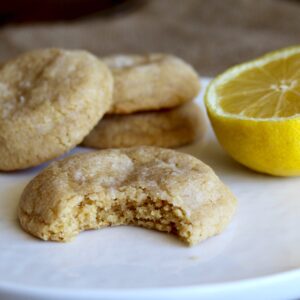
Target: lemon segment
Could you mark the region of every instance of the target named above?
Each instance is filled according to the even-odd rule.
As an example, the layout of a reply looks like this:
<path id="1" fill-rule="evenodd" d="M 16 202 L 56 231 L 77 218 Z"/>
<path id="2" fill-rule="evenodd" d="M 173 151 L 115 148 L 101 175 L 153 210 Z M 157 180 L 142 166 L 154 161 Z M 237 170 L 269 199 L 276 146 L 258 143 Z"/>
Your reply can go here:
<path id="1" fill-rule="evenodd" d="M 232 157 L 242 164 L 256 171 L 279 176 L 295 176 L 300 175 L 300 47 L 294 47 L 273 52 L 255 60 L 232 68 L 220 75 L 210 83 L 205 95 L 205 102 L 210 120 L 219 142 Z"/>

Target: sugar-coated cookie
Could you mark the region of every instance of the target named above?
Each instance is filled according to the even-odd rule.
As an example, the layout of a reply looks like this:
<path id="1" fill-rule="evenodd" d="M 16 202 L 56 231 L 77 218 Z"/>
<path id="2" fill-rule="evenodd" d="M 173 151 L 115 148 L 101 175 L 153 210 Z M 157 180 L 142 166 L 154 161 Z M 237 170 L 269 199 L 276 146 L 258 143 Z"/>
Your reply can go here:
<path id="1" fill-rule="evenodd" d="M 70 51 L 58 49 L 43 49 L 26 53 L 2 65 L 0 69 L 0 170 L 15 170 L 33 166 L 58 156 L 69 150 L 81 142 L 108 109 L 111 103 L 113 84 L 113 79 L 110 71 L 99 59 L 85 51 Z"/>
<path id="2" fill-rule="evenodd" d="M 178 147 L 193 142 L 202 137 L 205 131 L 205 124 L 204 119 L 199 107 L 194 103 L 188 103 L 174 108 L 157 111 L 135 113 L 127 115 L 106 115 L 83 141 L 83 145 L 85 146 L 103 149 L 104 148 L 110 148 L 127 147 L 144 145 L 164 147 Z"/>
<path id="3" fill-rule="evenodd" d="M 54 162 L 46 168 L 29 183 L 22 194 L 19 205 L 18 216 L 22 227 L 31 234 L 45 240 L 68 241 L 84 230 L 127 224 L 131 224 L 161 231 L 173 233 L 187 243 L 192 245 L 221 232 L 230 221 L 236 208 L 236 200 L 227 187 L 220 181 L 211 168 L 192 156 L 172 150 L 153 147 L 134 147 L 130 148 L 105 150 L 75 155 L 60 161 Z"/>
<path id="4" fill-rule="evenodd" d="M 147 55 L 116 55 L 103 58 L 103 60 L 109 67 L 113 73 L 114 81 L 114 90 L 113 103 L 109 111 L 112 114 L 126 114 L 139 111 L 152 110 L 174 107 L 192 100 L 196 97 L 199 92 L 200 87 L 198 75 L 194 69 L 182 60 L 172 55 L 158 54 L 151 54 Z"/>

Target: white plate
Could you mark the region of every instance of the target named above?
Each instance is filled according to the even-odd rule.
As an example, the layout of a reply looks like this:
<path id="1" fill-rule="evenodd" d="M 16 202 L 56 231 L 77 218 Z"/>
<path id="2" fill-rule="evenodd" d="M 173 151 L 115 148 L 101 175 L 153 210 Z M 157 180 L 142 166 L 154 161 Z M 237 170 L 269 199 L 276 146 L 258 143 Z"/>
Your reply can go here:
<path id="1" fill-rule="evenodd" d="M 24 172 L 2 173 L 0 177 L 0 299 L 170 299 L 271 299 L 294 298 L 300 296 L 300 178 L 276 178 L 255 173 L 237 164 L 223 153 L 210 129 L 204 143 L 183 148 L 184 152 L 191 153 L 213 167 L 215 171 L 232 190 L 239 200 L 238 211 L 228 229 L 223 233 L 191 248 L 187 247 L 171 235 L 134 227 L 117 227 L 81 233 L 73 242 L 64 244 L 52 242 L 44 242 L 30 236 L 19 227 L 16 216 L 16 209 L 21 192 L 30 179 L 40 171 L 42 167 Z M 198 99 L 201 106 L 202 97 Z"/>

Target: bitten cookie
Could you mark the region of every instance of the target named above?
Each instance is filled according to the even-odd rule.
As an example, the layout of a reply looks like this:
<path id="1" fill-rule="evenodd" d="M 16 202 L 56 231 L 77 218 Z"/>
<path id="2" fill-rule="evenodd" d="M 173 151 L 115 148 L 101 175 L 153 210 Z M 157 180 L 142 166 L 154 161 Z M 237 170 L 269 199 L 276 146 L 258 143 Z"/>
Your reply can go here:
<path id="1" fill-rule="evenodd" d="M 205 123 L 199 107 L 193 103 L 188 103 L 175 108 L 156 111 L 135 113 L 128 115 L 106 115 L 83 141 L 84 146 L 99 148 L 110 148 L 127 147 L 145 145 L 164 147 L 178 147 L 193 142 L 202 137 L 205 131 Z"/>
<path id="2" fill-rule="evenodd" d="M 13 60 L 6 62 L 0 69 L 0 170 L 15 170 L 37 165 L 43 162 L 58 156 L 69 150 L 81 142 L 108 109 L 111 103 L 112 95 L 113 81 L 110 70 L 99 59 L 85 51 L 71 51 L 56 49 L 44 49 L 26 53 Z"/>
<path id="3" fill-rule="evenodd" d="M 198 95 L 200 87 L 198 75 L 192 67 L 179 58 L 170 55 L 158 54 L 142 55 L 117 55 L 104 58 L 102 59 L 109 67 L 113 73 L 114 81 L 114 88 L 113 103 L 109 111 L 112 114 L 126 114 L 139 111 L 152 110 L 156 110 L 174 107 L 192 100 Z"/>
<path id="4" fill-rule="evenodd" d="M 172 150 L 153 147 L 133 147 L 135 148 L 113 149 L 75 155 L 53 163 L 45 169 L 28 184 L 23 193 L 19 205 L 18 216 L 22 227 L 31 234 L 45 240 L 68 241 L 75 237 L 80 231 L 118 225 L 131 224 L 161 231 L 173 233 L 187 243 L 192 245 L 221 232 L 230 221 L 236 208 L 236 200 L 232 194 L 209 167 L 194 157 Z"/>

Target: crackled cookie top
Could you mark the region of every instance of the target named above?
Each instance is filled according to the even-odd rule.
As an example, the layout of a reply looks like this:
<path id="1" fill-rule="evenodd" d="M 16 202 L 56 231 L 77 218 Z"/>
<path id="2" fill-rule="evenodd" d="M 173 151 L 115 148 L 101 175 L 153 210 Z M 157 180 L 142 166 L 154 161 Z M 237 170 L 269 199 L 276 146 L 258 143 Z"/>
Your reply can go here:
<path id="1" fill-rule="evenodd" d="M 26 53 L 2 65 L 0 71 L 0 170 L 11 170 L 24 168 L 35 165 L 60 155 L 73 147 L 83 139 L 107 110 L 111 102 L 113 81 L 110 70 L 94 56 L 85 51 L 70 51 L 59 49 L 44 49 Z"/>
<path id="2" fill-rule="evenodd" d="M 194 244 L 201 240 L 218 233 L 225 227 L 231 218 L 236 206 L 235 198 L 209 167 L 197 159 L 189 155 L 171 150 L 152 147 L 136 147 L 132 148 L 103 150 L 91 153 L 79 154 L 51 164 L 29 183 L 23 193 L 19 206 L 19 217 L 22 227 L 32 234 L 46 240 L 66 241 L 71 239 L 79 232 L 86 229 L 99 228 L 105 226 L 125 224 L 132 224 L 174 233 L 190 244 Z"/>
<path id="3" fill-rule="evenodd" d="M 108 65 L 112 72 L 114 77 L 114 88 L 113 103 L 109 111 L 112 114 L 126 114 L 138 111 L 155 110 L 173 107 L 193 100 L 199 92 L 200 87 L 198 75 L 193 68 L 182 60 L 172 55 L 158 54 L 150 54 L 148 55 L 116 55 L 103 58 L 103 61 Z"/>

